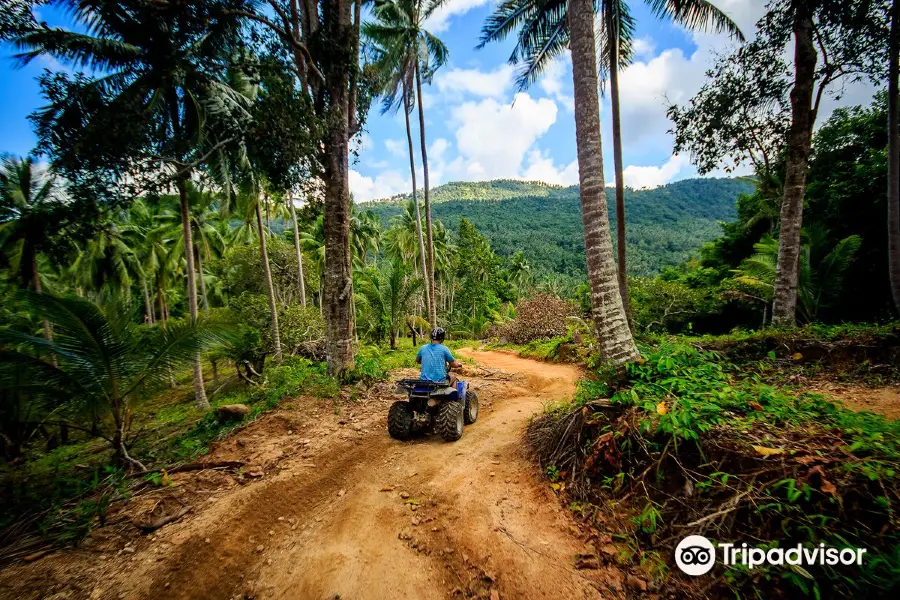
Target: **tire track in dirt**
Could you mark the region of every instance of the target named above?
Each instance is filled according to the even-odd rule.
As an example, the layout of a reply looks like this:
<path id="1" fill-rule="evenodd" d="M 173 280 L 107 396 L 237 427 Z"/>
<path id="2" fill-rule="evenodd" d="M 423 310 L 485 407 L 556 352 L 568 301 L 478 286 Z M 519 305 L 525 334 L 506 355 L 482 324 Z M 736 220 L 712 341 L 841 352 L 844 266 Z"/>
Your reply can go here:
<path id="1" fill-rule="evenodd" d="M 137 542 L 130 555 L 121 551 L 103 567 L 71 578 L 72 598 L 169 598 L 182 600 L 231 598 L 328 600 L 486 598 L 569 599 L 606 597 L 607 579 L 603 570 L 578 571 L 573 568 L 574 556 L 585 549 L 569 513 L 561 507 L 522 448 L 522 435 L 530 418 L 545 404 L 572 395 L 581 372 L 574 366 L 542 363 L 502 353 L 469 350 L 460 352 L 492 370 L 485 378 L 469 378 L 484 407 L 476 423 L 466 427 L 462 439 L 449 445 L 434 434 L 403 443 L 390 439 L 386 432 L 387 396 L 357 409 L 366 414 L 343 428 L 335 415 L 308 432 L 317 440 L 301 451 L 294 436 L 278 434 L 289 426 L 277 412 L 252 425 L 241 438 L 224 444 L 265 449 L 280 444 L 286 456 L 260 480 L 216 493 L 213 502 L 195 505 L 193 514 Z M 19 575 L 39 576 L 41 571 L 59 581 L 66 564 L 88 564 L 89 557 L 78 551 L 22 567 Z"/>

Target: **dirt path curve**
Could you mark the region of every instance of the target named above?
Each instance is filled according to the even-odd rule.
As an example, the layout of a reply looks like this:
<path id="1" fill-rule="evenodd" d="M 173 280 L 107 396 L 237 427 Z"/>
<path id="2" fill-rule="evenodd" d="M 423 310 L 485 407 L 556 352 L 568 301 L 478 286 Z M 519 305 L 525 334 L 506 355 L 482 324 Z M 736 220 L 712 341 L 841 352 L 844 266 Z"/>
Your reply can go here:
<path id="1" fill-rule="evenodd" d="M 450 445 L 434 435 L 403 443 L 388 438 L 384 423 L 388 398 L 361 424 L 354 425 L 359 436 L 329 439 L 318 452 L 284 458 L 279 470 L 250 485 L 235 487 L 180 522 L 162 528 L 151 540 L 132 549 L 129 564 L 104 582 L 81 585 L 86 597 L 94 598 L 269 599 L 444 599 L 449 598 L 572 599 L 608 597 L 601 572 L 574 570 L 574 556 L 584 547 L 572 522 L 521 450 L 522 433 L 530 417 L 541 410 L 544 402 L 571 396 L 580 373 L 575 366 L 540 363 L 506 354 L 465 350 L 459 353 L 478 362 L 482 378 L 469 378 L 484 407 L 477 423 L 467 427 L 461 440 Z"/>

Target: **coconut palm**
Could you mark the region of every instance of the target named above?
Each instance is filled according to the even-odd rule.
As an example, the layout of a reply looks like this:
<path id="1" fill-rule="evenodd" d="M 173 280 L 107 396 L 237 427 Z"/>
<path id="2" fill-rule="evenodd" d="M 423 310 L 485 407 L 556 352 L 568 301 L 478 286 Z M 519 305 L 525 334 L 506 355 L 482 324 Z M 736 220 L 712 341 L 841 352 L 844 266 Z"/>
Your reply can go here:
<path id="1" fill-rule="evenodd" d="M 532 277 L 531 267 L 528 263 L 526 259 L 523 251 L 518 251 L 509 258 L 508 263 L 508 268 L 510 280 L 519 290 L 520 294 L 524 288 L 530 284 Z"/>
<path id="2" fill-rule="evenodd" d="M 143 278 L 143 272 L 139 258 L 124 231 L 121 220 L 112 219 L 98 227 L 91 238 L 77 248 L 76 258 L 67 270 L 77 290 L 96 290 L 94 297 L 99 297 L 104 293 L 123 294 L 127 297 L 130 293 L 133 282 Z"/>
<path id="3" fill-rule="evenodd" d="M 436 70 L 445 64 L 448 58 L 448 50 L 441 40 L 423 28 L 423 24 L 440 3 L 436 2 L 425 3 L 421 0 L 384 0 L 375 4 L 376 23 L 367 22 L 363 25 L 362 32 L 374 46 L 376 71 L 382 79 L 382 92 L 385 97 L 384 111 L 398 108 L 402 104 L 406 114 L 406 124 L 413 185 L 413 199 L 416 199 L 414 157 L 409 118 L 413 105 L 417 104 L 423 169 L 423 187 L 427 249 L 427 258 L 422 261 L 425 265 L 426 299 L 431 324 L 436 323 L 436 312 L 434 296 L 434 253 L 430 198 L 430 191 L 424 111 L 422 100 L 422 80 L 430 81 Z M 415 81 L 415 93 L 411 90 Z"/>
<path id="4" fill-rule="evenodd" d="M 892 0 L 891 11 L 890 32 L 888 50 L 889 54 L 888 87 L 888 197 L 889 277 L 892 295 L 896 311 L 900 314 L 900 0 Z"/>
<path id="5" fill-rule="evenodd" d="M 376 255 L 380 247 L 381 237 L 381 227 L 379 218 L 370 210 L 359 211 L 354 204 L 351 210 L 351 244 L 354 254 L 354 262 L 364 267 L 370 251 Z"/>
<path id="6" fill-rule="evenodd" d="M 413 264 L 420 271 L 425 264 L 425 258 L 418 248 L 419 235 L 418 234 L 421 229 L 421 219 L 420 212 L 416 207 L 418 203 L 412 198 L 403 208 L 401 214 L 392 218 L 390 222 L 391 227 L 385 234 L 385 249 L 390 256 L 400 258 Z"/>
<path id="7" fill-rule="evenodd" d="M 608 219 L 602 153 L 599 112 L 599 85 L 594 30 L 594 4 L 589 0 L 556 1 L 546 4 L 508 0 L 487 21 L 483 30 L 482 43 L 502 39 L 516 29 L 520 30 L 517 44 L 510 61 L 524 64 L 519 76 L 520 88 L 533 83 L 551 60 L 560 55 L 568 44 L 572 58 L 577 152 L 588 276 L 591 287 L 592 311 L 601 357 L 611 365 L 618 365 L 639 357 L 628 323 L 619 290 Z"/>
<path id="8" fill-rule="evenodd" d="M 0 388 L 16 389 L 37 399 L 51 399 L 55 403 L 68 405 L 74 410 L 109 412 L 113 428 L 106 437 L 111 444 L 118 464 L 144 470 L 145 466 L 129 454 L 130 426 L 135 405 L 157 386 L 166 382 L 171 371 L 192 361 L 194 356 L 215 341 L 214 332 L 195 321 L 171 325 L 165 328 L 143 329 L 136 325 L 131 311 L 119 303 L 103 308 L 79 297 L 58 298 L 51 295 L 22 291 L 20 297 L 23 307 L 53 324 L 55 335 L 52 342 L 10 329 L 0 331 Z M 56 357 L 57 365 L 47 360 L 48 356 Z"/>
<path id="9" fill-rule="evenodd" d="M 57 180 L 52 172 L 39 168 L 31 157 L 23 158 L 5 157 L 0 168 L 0 261 L 6 264 L 22 288 L 30 287 L 37 292 L 42 292 L 41 274 L 39 268 L 39 255 L 51 249 L 64 225 L 60 214 L 64 209 Z M 47 340 L 53 339 L 50 324 L 44 321 L 44 334 Z"/>
<path id="10" fill-rule="evenodd" d="M 300 234 L 300 243 L 304 251 L 312 256 L 312 261 L 311 266 L 319 282 L 318 296 L 320 312 L 324 311 L 323 295 L 325 267 L 325 250 L 324 219 L 321 214 L 315 221 L 311 223 L 308 229 Z"/>
<path id="11" fill-rule="evenodd" d="M 125 152 L 129 167 L 139 175 L 158 179 L 162 165 L 166 182 L 173 184 L 180 198 L 187 276 L 188 305 L 191 319 L 198 319 L 197 290 L 187 185 L 198 166 L 213 165 L 220 174 L 224 171 L 226 148 L 237 139 L 241 121 L 249 118 L 247 98 L 227 85 L 221 67 L 242 24 L 209 4 L 193 3 L 188 10 L 182 3 L 94 0 L 62 0 L 76 24 L 73 29 L 34 27 L 13 40 L 22 53 L 17 56 L 23 65 L 45 54 L 74 67 L 89 67 L 105 75 L 76 83 L 82 95 L 91 92 L 105 101 L 82 118 L 87 124 L 78 128 L 86 143 L 70 143 L 60 151 L 75 153 L 64 161 L 67 165 L 81 161 L 78 151 L 97 152 L 121 167 Z M 69 98 L 50 105 L 38 115 L 39 129 L 46 133 L 70 123 L 83 108 L 70 93 Z M 194 365 L 195 400 L 200 407 L 208 408 L 199 354 Z M 127 132 L 127 147 L 109 147 L 107 139 L 120 139 L 106 134 L 111 130 Z"/>
<path id="12" fill-rule="evenodd" d="M 594 25 L 594 7 L 606 10 L 606 18 L 601 19 L 601 57 L 606 69 L 614 72 L 630 55 L 630 37 L 633 27 L 627 2 L 617 1 L 596 4 L 588 0 L 552 0 L 546 3 L 535 0 L 508 0 L 499 6 L 483 27 L 481 45 L 504 39 L 518 29 L 517 43 L 509 60 L 511 64 L 521 65 L 518 77 L 519 88 L 524 90 L 538 79 L 546 67 L 569 47 L 572 57 L 580 188 L 587 260 L 594 321 L 601 353 L 610 363 L 617 364 L 636 358 L 638 354 L 628 327 L 621 288 L 616 299 L 612 297 L 612 287 L 619 288 L 620 278 L 613 256 L 607 211 L 599 117 L 598 74 Z M 654 12 L 695 29 L 710 25 L 726 29 L 734 26 L 724 14 L 705 0 L 647 0 Z M 624 196 L 618 223 L 624 229 Z M 624 245 L 624 235 L 620 233 L 619 243 Z M 624 260 L 620 266 L 624 280 Z"/>
<path id="13" fill-rule="evenodd" d="M 798 311 L 805 322 L 814 321 L 821 310 L 829 307 L 842 293 L 844 276 L 851 265 L 861 244 L 861 238 L 855 234 L 847 237 L 830 246 L 828 231 L 814 222 L 803 229 L 804 240 L 800 253 L 798 291 Z M 755 291 L 755 296 L 765 303 L 767 313 L 775 292 L 779 241 L 766 234 L 754 247 L 755 254 L 742 262 L 739 268 L 733 271 L 735 281 Z"/>
<path id="14" fill-rule="evenodd" d="M 398 331 L 402 329 L 409 312 L 411 302 L 423 284 L 421 279 L 413 275 L 408 263 L 396 258 L 385 262 L 380 270 L 370 268 L 358 272 L 358 292 L 369 309 L 366 313 L 373 323 L 372 330 L 377 339 L 383 339 L 387 333 L 392 350 L 396 347 Z"/>

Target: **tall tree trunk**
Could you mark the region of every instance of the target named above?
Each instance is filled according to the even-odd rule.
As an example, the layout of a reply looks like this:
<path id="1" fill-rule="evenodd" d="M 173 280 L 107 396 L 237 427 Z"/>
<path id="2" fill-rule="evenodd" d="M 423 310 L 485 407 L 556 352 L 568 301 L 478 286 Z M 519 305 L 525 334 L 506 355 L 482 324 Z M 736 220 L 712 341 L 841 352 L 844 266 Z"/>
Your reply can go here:
<path id="1" fill-rule="evenodd" d="M 423 167 L 423 185 L 427 246 L 427 277 L 425 281 L 426 289 L 429 299 L 428 305 L 429 309 L 429 320 L 432 327 L 437 326 L 435 296 L 434 261 L 434 247 L 433 242 L 430 197 L 429 168 L 427 154 L 425 125 L 421 79 L 419 61 L 415 61 L 415 71 L 419 125 L 422 161 Z"/>
<path id="2" fill-rule="evenodd" d="M 897 80 L 900 76 L 900 0 L 894 0 L 892 6 L 889 51 L 888 98 L 888 219 L 890 285 L 896 310 L 900 313 L 900 85 Z"/>
<path id="3" fill-rule="evenodd" d="M 776 271 L 772 321 L 775 326 L 793 326 L 796 321 L 796 313 L 803 204 L 811 144 L 813 91 L 817 56 L 812 35 L 812 21 L 809 16 L 800 14 L 795 18 L 794 29 L 795 49 L 794 54 L 795 78 L 790 97 L 792 116 L 786 147 L 784 192 L 780 216 L 779 248 Z"/>
<path id="4" fill-rule="evenodd" d="M 186 263 L 189 310 L 191 322 L 197 322 L 199 316 L 196 281 L 196 272 L 194 262 L 192 231 L 190 219 L 190 211 L 187 194 L 187 186 L 186 179 L 178 179 L 177 186 L 179 191 Z M 195 396 L 195 402 L 199 408 L 210 409 L 205 389 L 200 353 L 195 356 L 193 367 L 193 380 Z"/>
<path id="5" fill-rule="evenodd" d="M 324 237 L 325 244 L 324 311 L 326 326 L 326 355 L 329 375 L 339 376 L 354 366 L 355 352 L 353 341 L 351 302 L 353 291 L 350 240 L 350 205 L 348 149 L 349 75 L 352 65 L 351 60 L 359 60 L 352 53 L 351 43 L 334 49 L 325 69 L 326 89 L 330 102 L 330 127 L 325 139 L 324 182 Z M 351 2 L 347 0 L 325 0 L 323 11 L 327 33 L 335 39 L 349 40 L 352 34 L 350 14 Z"/>
<path id="6" fill-rule="evenodd" d="M 142 273 L 141 278 L 142 289 L 145 302 L 145 316 L 147 324 L 151 326 L 154 324 L 154 313 L 150 295 L 146 278 Z"/>
<path id="7" fill-rule="evenodd" d="M 31 255 L 32 279 L 32 284 L 35 292 L 39 294 L 42 293 L 42 287 L 40 282 L 40 278 L 37 261 L 37 252 L 32 252 Z M 49 342 L 53 342 L 52 328 L 48 319 L 45 317 L 43 320 L 44 338 Z M 54 367 L 57 366 L 57 359 L 55 353 L 50 353 L 50 359 L 51 363 Z"/>
<path id="8" fill-rule="evenodd" d="M 266 237 L 261 214 L 259 199 L 257 195 L 257 200 L 255 204 L 255 208 L 258 231 L 260 240 L 260 251 L 266 285 L 266 290 L 272 322 L 272 333 L 274 350 L 274 354 L 276 361 L 281 362 L 282 358 L 282 351 L 280 337 L 280 331 L 278 319 L 278 312 L 276 304 L 273 284 L 267 249 Z"/>
<path id="9" fill-rule="evenodd" d="M 591 291 L 592 313 L 601 355 L 610 365 L 619 365 L 639 357 L 627 320 L 619 291 L 608 218 L 602 155 L 602 142 L 600 129 L 598 79 L 595 46 L 593 7 L 591 0 L 568 0 L 568 15 L 573 72 L 578 167 L 588 275 Z"/>
<path id="10" fill-rule="evenodd" d="M 618 74 L 619 50 L 619 33 L 618 26 L 619 20 L 615 9 L 618 5 L 614 2 L 606 2 L 607 33 L 609 52 L 609 75 L 615 184 L 615 201 L 617 236 L 617 271 L 619 288 L 624 310 L 631 326 L 631 316 L 627 275 L 625 213 L 623 166 Z"/>
<path id="11" fill-rule="evenodd" d="M 293 227 L 295 246 L 298 264 L 298 272 L 299 286 L 301 298 L 301 302 L 304 307 L 307 305 L 303 267 L 303 261 L 300 241 L 298 221 L 293 199 L 289 197 L 288 201 Z"/>
<path id="12" fill-rule="evenodd" d="M 198 246 L 196 249 L 197 269 L 202 301 L 203 303 L 204 313 L 208 316 L 210 310 L 209 305 L 203 269 L 202 254 L 202 248 Z"/>
<path id="13" fill-rule="evenodd" d="M 416 182 L 414 158 L 414 151 L 412 135 L 409 116 L 411 109 L 409 102 L 409 95 L 405 82 L 402 92 L 404 100 L 404 107 L 406 130 L 407 134 L 412 184 L 412 200 L 415 207 L 416 228 L 419 248 L 420 260 L 423 282 L 427 289 L 428 281 L 428 268 L 421 224 L 421 215 L 416 193 Z M 425 303 L 426 309 L 429 315 L 431 314 L 431 308 L 429 302 L 429 295 L 426 288 L 425 297 Z"/>

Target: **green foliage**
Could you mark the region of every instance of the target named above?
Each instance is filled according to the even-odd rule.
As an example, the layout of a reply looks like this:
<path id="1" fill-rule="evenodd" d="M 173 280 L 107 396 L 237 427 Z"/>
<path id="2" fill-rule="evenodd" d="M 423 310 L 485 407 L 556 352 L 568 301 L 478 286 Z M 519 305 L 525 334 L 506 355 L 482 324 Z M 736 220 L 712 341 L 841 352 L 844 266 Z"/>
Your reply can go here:
<path id="1" fill-rule="evenodd" d="M 490 182 L 445 184 L 432 190 L 432 213 L 450 229 L 458 228 L 460 220 L 465 217 L 484 235 L 499 256 L 510 257 L 520 250 L 531 267 L 533 279 L 537 280 L 550 273 L 568 276 L 579 282 L 584 281 L 586 269 L 578 187 L 565 188 L 541 183 L 499 180 Z M 634 275 L 653 276 L 667 266 L 675 266 L 685 261 L 704 243 L 715 238 L 720 231 L 718 222 L 734 218 L 734 198 L 753 189 L 748 182 L 730 179 L 702 179 L 681 181 L 650 190 L 626 190 L 626 203 L 630 211 L 625 233 L 629 249 L 629 272 Z M 364 204 L 385 222 L 400 212 L 400 204 L 383 201 Z M 611 227 L 614 232 L 615 218 L 611 207 Z"/>
<path id="2" fill-rule="evenodd" d="M 388 337 L 392 349 L 396 347 L 397 331 L 404 331 L 414 295 L 422 289 L 423 285 L 422 279 L 411 272 L 410 266 L 396 258 L 391 261 L 383 261 L 381 269 L 369 268 L 357 273 L 357 290 L 360 296 L 359 308 L 361 309 L 362 318 L 359 323 L 361 330 L 375 342 L 380 342 Z"/>
<path id="3" fill-rule="evenodd" d="M 594 413 L 596 400 L 610 393 L 603 381 L 582 383 L 574 406 L 556 410 L 543 419 L 573 430 L 571 415 L 587 415 L 579 439 L 584 446 L 582 463 L 566 463 L 566 470 L 590 476 L 601 497 L 591 500 L 599 504 L 635 498 L 628 506 L 637 546 L 651 551 L 671 535 L 683 535 L 684 528 L 702 518 L 712 539 L 729 540 L 752 536 L 759 545 L 787 547 L 824 545 L 867 548 L 870 556 L 861 567 L 806 565 L 814 580 L 793 577 L 791 567 L 765 567 L 753 571 L 731 568 L 720 577 L 731 593 L 760 592 L 767 596 L 780 592 L 816 596 L 823 593 L 853 596 L 900 585 L 900 574 L 890 559 L 900 548 L 893 507 L 900 468 L 900 423 L 871 413 L 850 411 L 821 395 L 777 385 L 776 355 L 731 361 L 718 354 L 670 338 L 656 345 L 641 347 L 643 359 L 627 366 L 626 381 L 616 380 L 612 403 L 623 408 L 619 416 L 611 416 L 608 407 Z M 567 478 L 567 489 L 579 490 L 579 479 Z M 847 335 L 832 328 L 825 335 Z M 616 514 L 626 505 L 616 505 Z"/>
<path id="4" fill-rule="evenodd" d="M 93 415 L 109 413 L 112 431 L 107 434 L 120 465 L 129 462 L 140 464 L 129 457 L 127 447 L 133 410 L 138 403 L 166 383 L 171 372 L 192 360 L 198 353 L 218 341 L 215 331 L 210 325 L 171 322 L 166 328 L 149 329 L 135 324 L 132 311 L 119 303 L 102 308 L 85 300 L 22 292 L 19 297 L 26 309 L 48 321 L 52 325 L 53 339 L 48 340 L 10 329 L 0 330 L 0 386 L 13 394 L 23 394 L 31 400 L 74 415 L 83 414 Z"/>
<path id="5" fill-rule="evenodd" d="M 663 277 L 651 278 L 634 277 L 629 279 L 629 295 L 634 323 L 639 329 L 648 332 L 659 331 L 680 332 L 691 331 L 693 319 L 718 311 L 722 303 L 718 295 L 708 288 L 701 287 L 695 288 L 682 281 L 676 280 L 669 280 Z"/>

